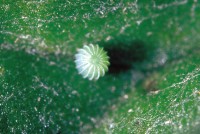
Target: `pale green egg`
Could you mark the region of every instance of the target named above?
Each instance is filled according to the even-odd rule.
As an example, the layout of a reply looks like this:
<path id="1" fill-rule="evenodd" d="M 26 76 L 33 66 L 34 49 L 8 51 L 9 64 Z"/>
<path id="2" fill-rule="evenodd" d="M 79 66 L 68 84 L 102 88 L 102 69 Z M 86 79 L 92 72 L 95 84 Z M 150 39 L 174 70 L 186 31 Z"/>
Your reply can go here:
<path id="1" fill-rule="evenodd" d="M 91 45 L 84 45 L 84 47 L 80 49 L 78 49 L 78 52 L 75 56 L 75 61 L 76 67 L 78 70 L 79 74 L 81 74 L 84 78 L 88 78 L 90 80 L 96 80 L 100 78 L 98 77 L 104 76 L 107 71 L 108 71 L 108 67 L 110 63 L 109 62 L 109 57 L 108 57 L 106 52 L 101 48 L 97 45 L 89 44 Z"/>

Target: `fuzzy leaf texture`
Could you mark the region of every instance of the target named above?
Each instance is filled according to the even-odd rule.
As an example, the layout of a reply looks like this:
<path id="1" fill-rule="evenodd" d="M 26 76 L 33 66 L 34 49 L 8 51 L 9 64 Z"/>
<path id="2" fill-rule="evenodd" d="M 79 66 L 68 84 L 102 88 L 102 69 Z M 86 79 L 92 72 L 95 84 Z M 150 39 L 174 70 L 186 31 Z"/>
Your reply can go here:
<path id="1" fill-rule="evenodd" d="M 200 122 L 200 55 L 200 3 L 196 0 L 120 0 L 115 1 L 111 0 L 104 1 L 100 0 L 93 1 L 89 0 L 84 1 L 80 0 L 76 1 L 72 0 L 61 1 L 55 0 L 41 1 L 24 1 L 0 0 L 0 133 L 68 133 L 72 134 L 81 133 L 111 133 L 115 134 L 130 133 L 142 134 L 159 133 L 175 133 L 179 134 L 186 133 L 198 133 Z M 96 81 L 91 81 L 84 79 L 78 73 L 76 68 L 74 55 L 77 53 L 77 49 L 90 44 L 97 44 L 107 52 L 110 64 L 108 71 L 105 75 Z M 99 74 L 93 74 L 97 78 Z"/>

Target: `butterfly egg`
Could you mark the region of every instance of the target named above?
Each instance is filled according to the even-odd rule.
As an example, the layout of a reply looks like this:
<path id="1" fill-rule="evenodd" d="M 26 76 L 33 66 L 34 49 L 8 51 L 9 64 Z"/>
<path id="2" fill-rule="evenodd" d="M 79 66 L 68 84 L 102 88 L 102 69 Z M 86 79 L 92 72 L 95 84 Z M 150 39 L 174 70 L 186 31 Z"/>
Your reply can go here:
<path id="1" fill-rule="evenodd" d="M 81 74 L 84 78 L 88 78 L 90 80 L 96 80 L 100 78 L 98 77 L 104 76 L 104 74 L 108 71 L 108 67 L 110 63 L 109 62 L 109 57 L 108 57 L 106 52 L 101 48 L 97 45 L 89 44 L 91 45 L 84 45 L 83 48 L 79 49 L 78 50 L 77 54 L 75 56 L 75 61 L 76 67 L 80 75 Z"/>

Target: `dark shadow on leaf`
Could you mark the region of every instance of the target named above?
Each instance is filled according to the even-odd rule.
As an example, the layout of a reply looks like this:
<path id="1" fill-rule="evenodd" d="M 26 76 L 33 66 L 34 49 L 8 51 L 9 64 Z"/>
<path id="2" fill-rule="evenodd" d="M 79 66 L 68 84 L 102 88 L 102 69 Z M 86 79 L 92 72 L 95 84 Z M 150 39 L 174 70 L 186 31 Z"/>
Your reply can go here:
<path id="1" fill-rule="evenodd" d="M 130 70 L 133 66 L 131 66 L 135 63 L 142 62 L 146 59 L 147 59 L 148 47 L 143 41 L 139 40 L 135 40 L 133 41 L 125 42 L 121 42 L 106 44 L 104 49 L 107 51 L 110 58 L 110 62 L 109 71 L 110 74 L 116 74 Z"/>

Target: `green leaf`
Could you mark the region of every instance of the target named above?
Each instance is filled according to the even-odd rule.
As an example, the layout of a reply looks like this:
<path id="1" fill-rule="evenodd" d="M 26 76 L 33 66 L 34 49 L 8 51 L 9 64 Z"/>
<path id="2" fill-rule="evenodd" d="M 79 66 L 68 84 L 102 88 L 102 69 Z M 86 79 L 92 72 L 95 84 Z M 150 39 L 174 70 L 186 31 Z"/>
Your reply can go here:
<path id="1" fill-rule="evenodd" d="M 181 0 L 133 1 L 129 0 L 119 1 L 99 1 L 68 1 L 63 2 L 56 0 L 42 1 L 20 1 L 4 0 L 0 2 L 0 133 L 7 133 L 110 133 L 197 133 L 199 124 L 200 113 L 199 106 L 199 64 L 200 40 L 199 36 L 200 30 L 200 6 L 197 1 Z M 74 58 L 78 48 L 90 43 L 94 44 L 98 44 L 105 49 L 110 57 L 110 63 L 109 72 L 97 81 L 89 81 L 82 78 L 78 73 L 75 67 Z"/>
<path id="2" fill-rule="evenodd" d="M 158 72 L 151 73 L 147 76 L 145 81 L 137 86 L 136 90 L 129 93 L 124 96 L 124 101 L 118 104 L 117 108 L 111 110 L 107 116 L 103 119 L 100 126 L 95 132 L 101 133 L 102 131 L 108 133 L 195 133 L 199 132 L 200 116 L 199 106 L 200 102 L 200 94 L 199 89 L 200 85 L 199 80 L 200 82 L 200 58 L 196 56 L 199 52 L 199 51 L 183 59 L 177 60 L 168 65 L 163 69 Z"/>

